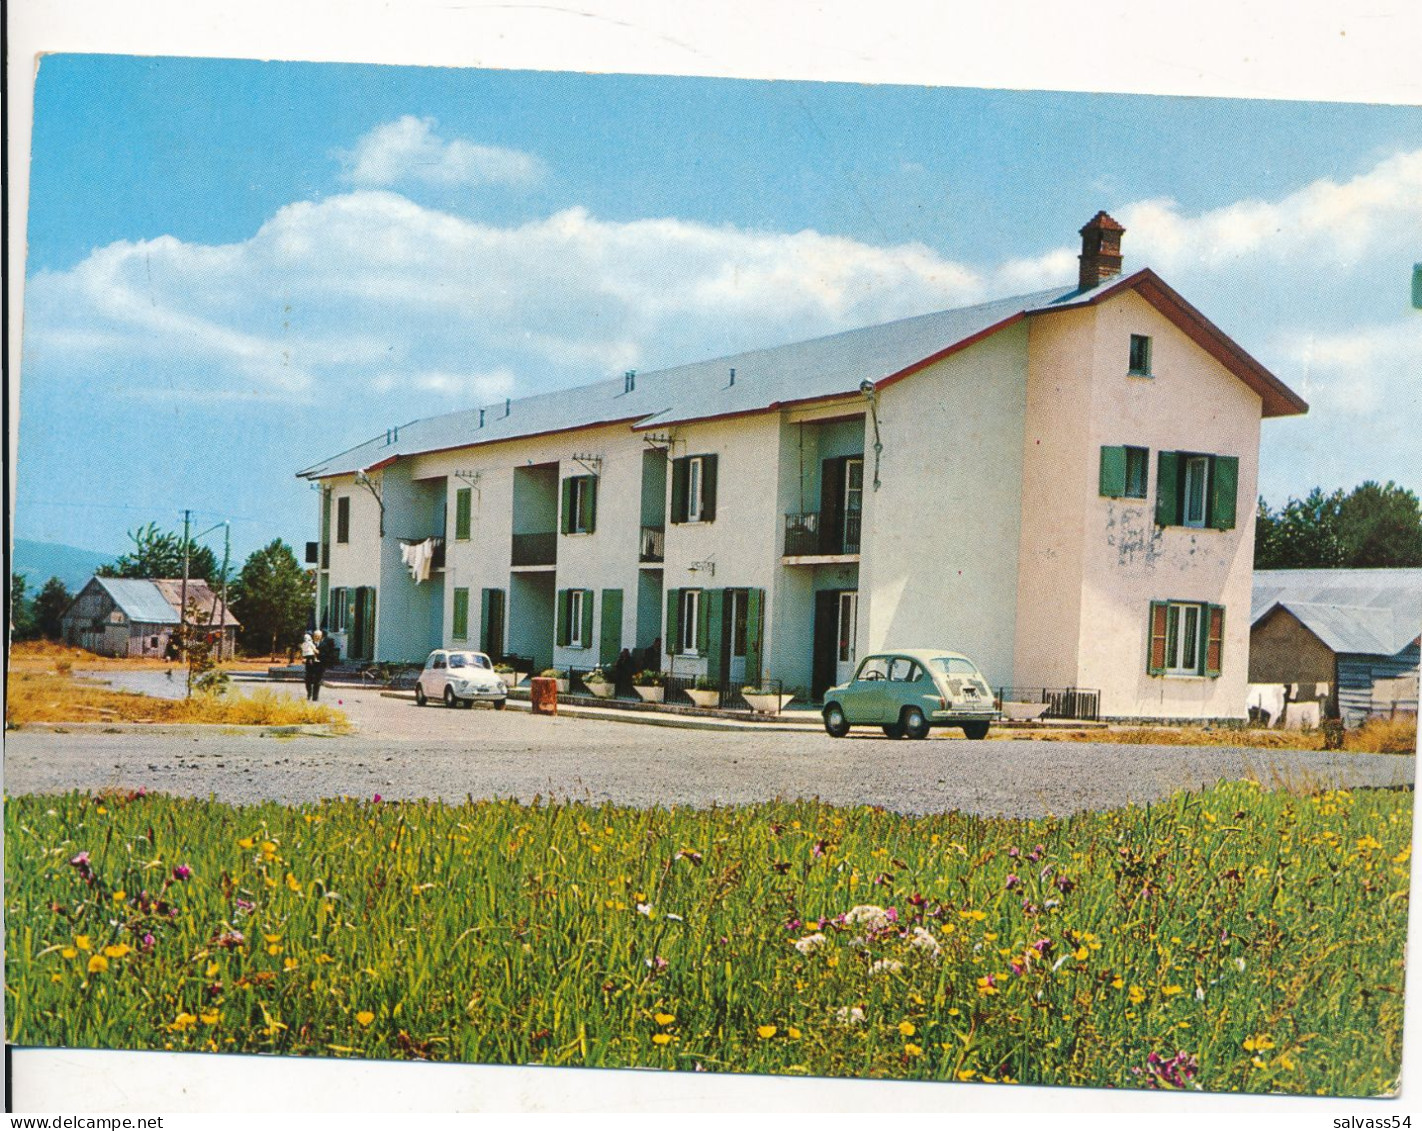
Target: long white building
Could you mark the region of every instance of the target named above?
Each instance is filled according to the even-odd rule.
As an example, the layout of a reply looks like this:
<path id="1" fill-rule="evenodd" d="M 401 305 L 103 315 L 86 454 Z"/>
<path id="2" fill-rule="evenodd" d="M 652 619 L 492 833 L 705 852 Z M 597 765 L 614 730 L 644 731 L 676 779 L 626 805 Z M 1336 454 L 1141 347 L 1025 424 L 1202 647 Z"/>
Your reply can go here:
<path id="1" fill-rule="evenodd" d="M 318 617 L 352 659 L 419 660 L 433 647 L 460 646 L 530 657 L 538 667 L 585 669 L 613 662 L 622 649 L 656 649 L 661 669 L 705 676 L 730 688 L 771 678 L 811 700 L 852 671 L 858 656 L 887 646 L 940 645 L 972 655 L 995 686 L 1095 691 L 1103 717 L 1238 718 L 1245 716 L 1256 485 L 1261 419 L 1305 412 L 1305 403 L 1147 268 L 1121 276 L 1120 225 L 1101 212 L 1085 228 L 1078 284 L 413 422 L 299 472 L 321 486 Z"/>

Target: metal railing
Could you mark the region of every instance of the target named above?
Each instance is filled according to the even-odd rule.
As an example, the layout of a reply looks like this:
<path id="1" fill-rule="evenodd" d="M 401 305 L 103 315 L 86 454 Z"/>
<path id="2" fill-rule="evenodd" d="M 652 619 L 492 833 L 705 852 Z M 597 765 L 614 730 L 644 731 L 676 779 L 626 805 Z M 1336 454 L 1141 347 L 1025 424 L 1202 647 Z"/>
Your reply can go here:
<path id="1" fill-rule="evenodd" d="M 538 566 L 555 564 L 558 536 L 556 531 L 535 533 L 512 534 L 511 566 Z"/>
<path id="2" fill-rule="evenodd" d="M 999 687 L 997 691 L 997 707 L 1002 711 L 1004 702 L 1045 705 L 1046 709 L 1039 717 L 1046 719 L 1062 719 L 1082 721 L 1097 721 L 1099 717 L 1100 690 L 1071 688 L 1015 687 Z"/>
<path id="3" fill-rule="evenodd" d="M 831 512 L 821 511 L 785 515 L 785 556 L 799 556 L 853 554 L 860 552 L 862 511 Z"/>
<path id="4" fill-rule="evenodd" d="M 643 563 L 662 563 L 665 558 L 665 531 L 664 526 L 641 526 L 639 561 Z"/>

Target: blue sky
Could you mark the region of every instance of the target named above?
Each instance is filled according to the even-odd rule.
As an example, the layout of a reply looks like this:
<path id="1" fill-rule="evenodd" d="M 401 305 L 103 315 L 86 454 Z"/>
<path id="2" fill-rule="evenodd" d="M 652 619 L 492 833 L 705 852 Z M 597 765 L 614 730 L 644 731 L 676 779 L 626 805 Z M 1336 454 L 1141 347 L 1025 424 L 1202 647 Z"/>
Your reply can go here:
<path id="1" fill-rule="evenodd" d="M 1265 422 L 1261 490 L 1269 499 L 1389 477 L 1417 490 L 1416 443 L 1422 424 L 1414 386 L 1422 316 L 1407 307 L 1412 262 L 1422 259 L 1422 108 L 368 66 L 60 55 L 46 57 L 38 76 L 31 174 L 16 536 L 121 552 L 126 530 L 152 519 L 173 526 L 186 506 L 206 525 L 231 517 L 237 558 L 276 536 L 297 545 L 312 535 L 314 501 L 294 471 L 405 420 L 599 379 L 1071 281 L 1080 224 L 1102 207 L 1126 224 L 1126 270 L 1149 264 L 1314 406 L 1306 418 Z"/>

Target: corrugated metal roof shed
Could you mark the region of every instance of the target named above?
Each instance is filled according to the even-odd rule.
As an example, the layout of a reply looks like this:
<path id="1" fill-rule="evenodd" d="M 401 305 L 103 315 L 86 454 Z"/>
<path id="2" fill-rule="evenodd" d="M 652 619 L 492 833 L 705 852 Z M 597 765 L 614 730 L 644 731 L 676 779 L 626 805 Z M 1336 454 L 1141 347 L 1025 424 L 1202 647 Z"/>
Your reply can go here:
<path id="1" fill-rule="evenodd" d="M 169 603 L 157 586 L 151 580 L 122 578 L 96 577 L 95 581 L 108 592 L 117 607 L 133 622 L 149 624 L 179 624 L 179 619 L 175 607 Z"/>
<path id="2" fill-rule="evenodd" d="M 1336 653 L 1393 656 L 1405 649 L 1422 634 L 1422 569 L 1359 569 L 1351 570 L 1255 570 L 1250 622 L 1256 624 L 1277 605 L 1283 606 Z"/>
<path id="3" fill-rule="evenodd" d="M 223 603 L 206 580 L 190 578 L 187 585 L 187 602 L 198 610 L 199 616 L 210 616 L 210 624 L 215 626 L 223 622 Z M 176 612 L 180 607 L 183 595 L 183 583 L 181 579 L 154 579 L 152 583 Z M 229 610 L 225 615 L 225 626 L 240 628 L 240 624 Z"/>

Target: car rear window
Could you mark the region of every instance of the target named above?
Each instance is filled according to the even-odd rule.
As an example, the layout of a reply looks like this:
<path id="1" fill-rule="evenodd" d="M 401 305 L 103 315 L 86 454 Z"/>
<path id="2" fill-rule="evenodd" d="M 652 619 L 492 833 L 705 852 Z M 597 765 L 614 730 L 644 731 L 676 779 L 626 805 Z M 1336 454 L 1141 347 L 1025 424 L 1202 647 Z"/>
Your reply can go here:
<path id="1" fill-rule="evenodd" d="M 965 658 L 957 657 L 937 657 L 932 660 L 933 665 L 942 673 L 949 676 L 976 676 L 980 674 L 974 664 Z"/>

